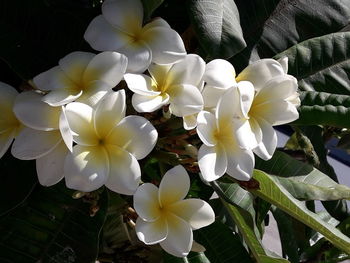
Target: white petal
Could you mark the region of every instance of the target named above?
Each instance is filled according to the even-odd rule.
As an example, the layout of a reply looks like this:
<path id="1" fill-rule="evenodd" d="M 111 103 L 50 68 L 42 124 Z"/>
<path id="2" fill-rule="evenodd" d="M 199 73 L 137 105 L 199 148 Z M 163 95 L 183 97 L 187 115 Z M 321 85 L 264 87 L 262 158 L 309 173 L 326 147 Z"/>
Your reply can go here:
<path id="1" fill-rule="evenodd" d="M 273 59 L 262 59 L 253 63 L 248 66 L 237 76 L 236 80 L 237 82 L 245 80 L 246 81 L 250 81 L 254 86 L 255 90 L 259 91 L 268 81 L 274 77 L 278 76 L 283 75 L 285 74 L 283 69 L 280 63 Z"/>
<path id="2" fill-rule="evenodd" d="M 126 151 L 116 146 L 108 145 L 107 147 L 110 163 L 110 171 L 108 179 L 106 183 L 105 182 L 106 187 L 115 192 L 126 195 L 133 195 L 138 187 L 141 180 L 141 172 L 140 167 L 136 159 L 133 155 Z"/>
<path id="3" fill-rule="evenodd" d="M 261 158 L 265 160 L 272 158 L 272 156 L 277 146 L 277 135 L 275 131 L 271 125 L 262 119 L 259 119 L 258 121 L 262 131 L 262 142 L 252 151 L 256 154 Z"/>
<path id="4" fill-rule="evenodd" d="M 142 40 L 145 41 L 150 48 L 152 52 L 152 62 L 159 64 L 167 64 L 174 63 L 182 59 L 186 56 L 186 52 L 184 44 L 182 39 L 178 33 L 174 30 L 170 28 L 164 27 L 154 27 L 147 30 L 142 33 Z"/>
<path id="5" fill-rule="evenodd" d="M 157 17 L 155 18 L 144 26 L 143 29 L 143 30 L 147 30 L 154 27 L 163 27 L 170 28 L 170 25 L 163 19 L 159 17 Z"/>
<path id="6" fill-rule="evenodd" d="M 93 81 L 98 80 L 104 81 L 106 83 L 112 88 L 116 86 L 122 79 L 127 67 L 128 62 L 126 57 L 122 54 L 115 52 L 110 52 L 106 51 L 98 54 L 92 58 L 83 74 L 83 80 L 86 84 Z"/>
<path id="7" fill-rule="evenodd" d="M 183 117 L 183 125 L 185 130 L 191 130 L 196 128 L 197 126 L 197 114 L 192 114 L 194 115 L 188 115 Z"/>
<path id="8" fill-rule="evenodd" d="M 191 227 L 187 222 L 180 218 L 174 215 L 169 215 L 167 220 L 168 226 L 168 234 L 165 240 L 160 242 L 160 246 L 168 253 L 178 257 L 185 257 L 189 253 L 192 246 L 193 238 L 193 233 Z"/>
<path id="9" fill-rule="evenodd" d="M 211 147 L 204 145 L 201 146 L 198 152 L 198 162 L 201 173 L 203 178 L 208 182 L 213 181 L 221 177 L 226 172 L 227 166 L 227 160 L 225 150 L 219 143 L 218 145 Z"/>
<path id="10" fill-rule="evenodd" d="M 73 152 L 67 154 L 64 165 L 64 174 L 66 185 L 69 188 L 85 192 L 90 192 L 96 190 L 106 183 L 109 172 L 109 162 L 107 153 L 104 147 L 84 146 L 77 145 L 73 147 Z"/>
<path id="11" fill-rule="evenodd" d="M 189 190 L 190 186 L 190 179 L 186 170 L 181 165 L 177 165 L 171 169 L 166 172 L 163 177 L 159 186 L 159 202 L 161 206 L 165 206 L 174 203 L 183 199 L 187 194 Z"/>
<path id="12" fill-rule="evenodd" d="M 187 222 L 191 225 L 192 229 L 198 229 L 209 225 L 215 221 L 215 215 L 213 210 L 210 205 L 206 202 L 202 200 L 198 199 L 185 199 L 171 205 L 170 210 L 173 213 Z"/>
<path id="13" fill-rule="evenodd" d="M 147 44 L 141 40 L 137 42 L 132 42 L 125 46 L 117 50 L 119 52 L 127 56 L 128 60 L 127 72 L 132 73 L 142 73 L 148 68 L 151 63 L 152 59 L 152 52 Z"/>
<path id="14" fill-rule="evenodd" d="M 142 159 L 148 155 L 153 149 L 157 141 L 158 135 L 157 131 L 150 122 L 146 119 L 142 117 L 138 116 L 127 116 L 113 129 L 110 135 L 106 140 L 106 143 L 119 146 L 124 149 L 130 153 L 138 159 Z"/>
<path id="15" fill-rule="evenodd" d="M 172 113 L 176 116 L 181 117 L 188 115 L 194 114 L 200 112 L 203 108 L 203 104 L 204 104 L 202 95 L 198 88 L 192 85 L 182 84 L 183 85 L 174 86 L 170 87 L 168 91 L 167 91 L 170 97 L 170 109 Z"/>
<path id="16" fill-rule="evenodd" d="M 204 102 L 204 107 L 207 108 L 212 108 L 217 106 L 219 100 L 226 90 L 226 89 L 206 85 L 204 89 L 203 90 L 202 94 Z"/>
<path id="17" fill-rule="evenodd" d="M 62 105 L 62 109 L 59 120 L 59 129 L 64 142 L 67 148 L 72 152 L 73 142 L 73 135 L 68 122 L 65 111 L 65 109 Z"/>
<path id="18" fill-rule="evenodd" d="M 286 75 L 288 72 L 288 57 L 286 56 L 287 57 L 283 57 L 277 60 L 281 65 L 283 69 L 283 70 L 285 73 Z"/>
<path id="19" fill-rule="evenodd" d="M 216 122 L 215 117 L 212 113 L 204 111 L 202 111 L 198 114 L 197 119 L 197 133 L 199 137 L 204 144 L 208 146 L 214 146 L 216 143 L 216 139 L 214 138 L 214 134 L 216 130 Z"/>
<path id="20" fill-rule="evenodd" d="M 237 88 L 239 95 L 239 101 L 242 115 L 246 118 L 248 119 L 249 118 L 248 113 L 252 105 L 254 98 L 255 93 L 254 91 L 254 87 L 251 82 L 247 81 L 242 81 L 238 83 Z"/>
<path id="21" fill-rule="evenodd" d="M 151 63 L 148 69 L 149 72 L 151 76 L 155 81 L 156 79 L 157 84 L 160 86 L 164 85 L 168 76 L 168 73 L 173 65 L 173 64 L 164 65 L 160 65 L 153 63 Z"/>
<path id="22" fill-rule="evenodd" d="M 67 55 L 63 58 L 59 60 L 59 65 L 62 70 L 66 75 L 71 80 L 75 83 L 78 84 L 80 83 L 84 72 L 88 64 L 95 55 L 95 54 L 88 52 L 75 51 Z"/>
<path id="23" fill-rule="evenodd" d="M 83 93 L 80 97 L 75 100 L 76 102 L 80 102 L 88 105 L 92 107 L 93 107 L 109 92 L 113 92 L 111 86 L 103 81 L 98 80 L 96 81 L 90 82 L 88 86 L 84 89 Z"/>
<path id="24" fill-rule="evenodd" d="M 296 78 L 290 75 L 285 75 L 283 76 L 279 76 L 272 79 L 268 82 L 266 84 L 257 94 L 255 100 L 254 104 L 265 103 L 270 103 L 272 102 L 281 100 L 286 99 L 293 95 L 297 92 L 297 88 L 298 86 Z"/>
<path id="25" fill-rule="evenodd" d="M 69 151 L 65 144 L 62 142 L 56 146 L 51 152 L 44 156 L 40 158 L 36 159 L 36 169 L 39 181 L 40 184 L 44 186 L 51 186 L 59 182 L 64 176 L 64 165 L 65 159 Z"/>
<path id="26" fill-rule="evenodd" d="M 247 120 L 243 119 L 244 120 L 240 120 L 234 121 L 234 128 L 235 126 L 234 132 L 235 140 L 237 140 L 238 145 L 242 148 L 251 150 L 251 149 L 255 148 L 258 144 L 257 138 L 251 126 L 251 122 L 248 122 L 252 119 Z"/>
<path id="27" fill-rule="evenodd" d="M 156 85 L 155 84 L 151 77 L 141 74 L 131 74 L 129 73 L 124 75 L 124 79 L 126 82 L 130 90 L 137 94 L 145 96 L 156 96 L 160 94 L 160 92 L 155 90 L 152 86 Z"/>
<path id="28" fill-rule="evenodd" d="M 88 42 L 93 49 L 100 51 L 116 51 L 132 42 L 132 37 L 121 31 L 117 28 L 114 27 L 106 21 L 106 19 L 101 15 L 93 19 L 86 30 L 84 35 L 84 39 Z"/>
<path id="29" fill-rule="evenodd" d="M 173 65 L 168 73 L 166 81 L 168 85 L 185 84 L 190 84 L 196 87 L 200 85 L 205 69 L 205 63 L 203 59 L 199 56 L 194 54 L 186 55 L 185 58 L 178 62 Z"/>
<path id="30" fill-rule="evenodd" d="M 143 17 L 143 8 L 142 4 L 140 0 L 130 0 L 126 1 L 122 0 L 108 0 L 103 3 L 102 8 L 102 13 L 108 22 L 114 26 L 126 32 L 131 34 L 135 33 L 142 27 Z"/>
<path id="31" fill-rule="evenodd" d="M 39 94 L 33 91 L 27 91 L 19 94 L 15 100 L 14 109 L 13 109 L 18 119 L 24 124 L 29 127 L 33 129 L 48 131 L 58 129 L 59 123 L 59 117 L 61 113 L 61 107 L 52 107 L 42 101 L 43 97 Z"/>
<path id="32" fill-rule="evenodd" d="M 15 137 L 15 131 L 13 130 L 8 130 L 8 131 L 1 133 L 0 134 L 0 158 L 4 155 L 10 146 L 12 142 Z"/>
<path id="33" fill-rule="evenodd" d="M 137 112 L 152 112 L 160 108 L 165 105 L 169 102 L 169 98 L 168 94 L 164 94 L 163 96 L 159 95 L 160 96 L 146 96 L 135 94 L 132 97 L 132 104 L 134 108 Z"/>
<path id="34" fill-rule="evenodd" d="M 228 88 L 236 85 L 236 81 L 235 79 L 236 75 L 234 67 L 227 61 L 222 59 L 216 59 L 211 61 L 206 65 L 206 67 L 203 79 L 207 82 L 207 84 L 211 86 L 216 86 L 222 88 Z"/>
<path id="35" fill-rule="evenodd" d="M 83 92 L 84 91 L 75 89 L 67 88 L 63 88 L 65 89 L 60 89 L 51 91 L 46 95 L 42 98 L 42 101 L 50 105 L 51 106 L 56 107 L 61 106 L 74 101 L 75 100 L 80 97 Z"/>
<path id="36" fill-rule="evenodd" d="M 251 177 L 253 172 L 255 162 L 254 155 L 251 150 L 242 149 L 237 145 L 230 145 L 230 147 L 226 147 L 227 151 L 226 150 L 227 156 L 227 169 L 226 173 L 234 178 L 242 181 L 246 181 L 250 180 Z"/>
<path id="37" fill-rule="evenodd" d="M 75 83 L 71 80 L 68 77 L 64 72 L 59 66 L 56 66 L 45 72 L 41 73 L 32 79 L 34 83 L 38 89 L 46 91 L 62 89 L 69 87 L 74 87 Z"/>
<path id="38" fill-rule="evenodd" d="M 16 138 L 11 151 L 12 155 L 17 158 L 23 160 L 27 160 L 36 159 L 44 156 L 53 150 L 58 144 L 62 142 L 61 134 L 60 134 L 59 130 L 49 131 L 45 131 L 35 130 L 28 128 L 24 128 Z"/>
<path id="39" fill-rule="evenodd" d="M 150 183 L 145 183 L 138 187 L 138 188 L 134 195 L 134 199 L 133 206 L 136 212 L 139 216 L 141 218 L 145 221 L 150 222 L 157 220 L 160 216 L 161 216 L 159 208 L 160 209 L 158 198 L 158 188 L 154 185 Z"/>
<path id="40" fill-rule="evenodd" d="M 14 88 L 7 84 L 2 82 L 0 82 L 0 112 L 4 113 L 2 114 L 1 114 L 0 118 L 3 119 L 7 114 L 11 114 L 13 105 L 18 93 L 15 88 Z"/>
<path id="41" fill-rule="evenodd" d="M 98 138 L 95 131 L 93 121 L 93 109 L 89 106 L 79 102 L 75 102 L 67 105 L 65 111 L 69 126 L 73 134 L 73 140 L 77 143 L 81 145 L 90 146 L 98 144 Z"/>
<path id="42" fill-rule="evenodd" d="M 240 102 L 240 98 L 237 87 L 233 87 L 226 90 L 219 100 L 215 114 L 216 114 L 217 124 L 220 130 L 221 129 L 222 129 L 233 122 L 233 117 L 238 118 L 238 119 L 243 117 L 243 114 L 241 110 Z"/>
<path id="43" fill-rule="evenodd" d="M 164 240 L 167 236 L 168 232 L 167 223 L 165 219 L 161 218 L 153 222 L 146 222 L 144 221 L 139 217 L 136 222 L 135 230 L 138 237 L 141 241 L 148 245 L 151 245 L 156 244 Z"/>
<path id="44" fill-rule="evenodd" d="M 117 92 L 112 92 L 107 95 L 101 99 L 101 101 L 97 104 L 96 109 L 94 113 L 94 126 L 96 131 L 100 138 L 105 138 L 121 120 L 125 115 L 126 107 L 125 100 L 126 98 L 124 89 Z"/>

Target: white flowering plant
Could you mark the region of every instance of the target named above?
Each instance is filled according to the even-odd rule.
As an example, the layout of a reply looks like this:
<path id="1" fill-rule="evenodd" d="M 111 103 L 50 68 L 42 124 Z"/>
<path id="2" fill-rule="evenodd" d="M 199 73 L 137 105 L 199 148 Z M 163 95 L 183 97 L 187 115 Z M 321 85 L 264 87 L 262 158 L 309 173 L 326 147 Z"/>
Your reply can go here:
<path id="1" fill-rule="evenodd" d="M 39 0 L 34 2 L 14 0 L 2 5 L 0 67 L 2 71 L 0 82 L 0 175 L 2 181 L 0 195 L 0 262 L 28 263 L 33 262 L 121 262 L 208 263 L 235 262 L 260 263 L 339 262 L 350 258 L 350 213 L 346 201 L 350 199 L 350 188 L 338 182 L 337 173 L 328 161 L 329 146 L 332 142 L 345 156 L 350 149 L 350 34 L 347 26 L 350 19 L 350 1 L 325 0 L 293 1 L 227 0 L 79 0 Z M 268 241 L 270 231 L 275 233 L 273 242 Z"/>

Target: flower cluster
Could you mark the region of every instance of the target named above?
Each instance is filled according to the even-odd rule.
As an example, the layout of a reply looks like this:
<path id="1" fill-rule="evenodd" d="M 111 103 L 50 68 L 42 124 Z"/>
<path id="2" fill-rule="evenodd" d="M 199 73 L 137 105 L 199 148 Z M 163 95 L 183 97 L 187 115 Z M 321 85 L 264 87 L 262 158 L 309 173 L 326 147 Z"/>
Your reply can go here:
<path id="1" fill-rule="evenodd" d="M 104 185 L 112 191 L 126 195 L 134 195 L 134 208 L 139 216 L 135 226 L 138 238 L 146 244 L 159 244 L 167 252 L 179 257 L 186 256 L 191 249 L 193 240 L 192 230 L 207 226 L 214 221 L 214 212 L 207 202 L 199 199 L 185 199 L 190 187 L 190 178 L 185 168 L 181 164 L 166 172 L 158 187 L 150 183 L 141 183 L 141 170 L 138 160 L 145 158 L 152 150 L 162 148 L 162 143 L 157 146 L 158 136 L 156 121 L 145 114 L 163 110 L 162 125 L 178 117 L 182 118 L 184 135 L 190 131 L 203 143 L 184 142 L 190 149 L 187 153 L 193 160 L 187 171 L 194 172 L 190 168 L 198 165 L 201 177 L 206 183 L 215 180 L 226 174 L 238 180 L 250 180 L 254 166 L 254 154 L 265 160 L 271 158 L 278 142 L 273 126 L 290 122 L 298 118 L 297 107 L 300 103 L 297 91 L 297 80 L 287 73 L 288 60 L 262 59 L 251 64 L 237 76 L 232 65 L 225 60 L 217 59 L 206 63 L 199 55 L 187 54 L 181 37 L 162 18 L 157 18 L 146 24 L 143 23 L 143 8 L 140 0 L 106 0 L 102 6 L 102 14 L 93 19 L 86 31 L 84 37 L 91 47 L 102 52 L 97 54 L 79 51 L 71 53 L 59 60 L 58 65 L 38 75 L 33 78 L 33 90 L 19 93 L 9 85 L 0 82 L 0 157 L 2 157 L 14 140 L 11 150 L 12 155 L 21 160 L 35 160 L 39 182 L 45 186 L 52 186 L 64 178 L 68 188 L 86 192 L 94 191 Z M 131 103 L 137 115 L 126 116 L 128 101 L 127 94 L 133 92 Z M 118 84 L 123 80 L 127 83 L 128 93 Z"/>

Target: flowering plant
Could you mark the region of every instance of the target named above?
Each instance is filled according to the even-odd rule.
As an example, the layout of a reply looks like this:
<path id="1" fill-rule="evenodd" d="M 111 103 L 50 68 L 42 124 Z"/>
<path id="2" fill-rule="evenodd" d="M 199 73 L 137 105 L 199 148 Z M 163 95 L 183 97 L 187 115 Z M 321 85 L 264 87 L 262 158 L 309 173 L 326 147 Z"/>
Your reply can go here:
<path id="1" fill-rule="evenodd" d="M 0 81 L 0 166 L 3 178 L 0 207 L 1 258 L 3 262 L 226 262 L 337 262 L 349 257 L 349 214 L 346 201 L 350 199 L 350 188 L 338 183 L 337 174 L 328 162 L 326 144 L 331 139 L 338 140 L 338 147 L 349 151 L 349 46 L 350 36 L 345 27 L 350 17 L 350 10 L 345 3 L 337 1 L 291 1 L 189 0 L 185 2 L 169 0 L 81 0 L 77 2 L 49 0 L 38 0 L 34 6 L 16 0 L 4 6 L 1 66 L 6 74 Z M 281 246 L 280 252 L 265 241 L 270 230 L 269 219 L 277 222 L 275 243 Z M 325 210 L 315 209 L 316 200 L 321 200 Z M 5 15 L 17 13 L 19 17 L 15 22 Z M 281 140 L 284 132 L 290 136 L 286 141 Z"/>

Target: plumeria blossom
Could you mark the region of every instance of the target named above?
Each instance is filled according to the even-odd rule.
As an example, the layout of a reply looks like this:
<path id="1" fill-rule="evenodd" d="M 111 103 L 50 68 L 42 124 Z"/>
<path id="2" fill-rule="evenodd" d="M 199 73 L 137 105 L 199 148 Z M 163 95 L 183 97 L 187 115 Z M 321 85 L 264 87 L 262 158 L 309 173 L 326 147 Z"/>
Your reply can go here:
<path id="1" fill-rule="evenodd" d="M 67 187 L 85 192 L 89 192 L 95 190 L 104 185 L 113 191 L 123 194 L 130 195 L 134 193 L 140 182 L 141 173 L 139 164 L 137 160 L 144 158 L 153 148 L 157 140 L 157 132 L 153 126 L 145 118 L 137 116 L 125 116 L 126 105 L 125 100 L 125 90 L 119 90 L 121 91 L 109 93 L 99 101 L 94 109 L 88 105 L 82 103 L 76 102 L 71 103 L 66 106 L 66 114 L 70 129 L 72 130 L 73 138 L 77 145 L 73 146 L 73 151 L 66 157 L 64 168 L 64 174 Z"/>
<path id="2" fill-rule="evenodd" d="M 31 160 L 36 159 L 36 165 L 37 173 L 40 184 L 47 186 L 53 185 L 60 181 L 63 177 L 63 166 L 65 158 L 72 146 L 72 136 L 62 107 L 52 107 L 42 101 L 43 96 L 33 91 L 27 91 L 19 94 L 16 98 L 13 109 L 16 116 L 25 126 L 18 135 L 12 147 L 11 153 L 17 158 L 23 160 Z"/>
<path id="3" fill-rule="evenodd" d="M 67 55 L 59 61 L 59 65 L 34 77 L 33 81 L 37 88 L 43 91 L 50 91 L 42 100 L 52 106 L 61 106 L 73 101 L 83 102 L 93 106 L 108 92 L 120 82 L 126 70 L 127 64 L 127 58 L 123 55 L 116 52 L 103 52 L 96 55 L 92 53 L 76 51 Z"/>
<path id="4" fill-rule="evenodd" d="M 198 162 L 202 177 L 206 181 L 213 181 L 219 178 L 226 173 L 236 179 L 245 181 L 250 179 L 254 166 L 254 156 L 251 149 L 257 146 L 253 136 L 250 132 L 249 126 L 243 120 L 234 116 L 244 116 L 247 108 L 249 108 L 249 101 L 245 101 L 246 94 L 240 94 L 238 87 L 232 87 L 227 90 L 219 100 L 215 113 L 203 111 L 198 114 L 197 121 L 197 133 L 203 143 L 198 152 Z M 242 81 L 239 86 L 243 90 L 253 90 L 252 83 Z"/>
<path id="5" fill-rule="evenodd" d="M 170 104 L 169 108 L 172 114 L 176 116 L 181 117 L 197 113 L 203 109 L 203 99 L 200 91 L 203 82 L 202 78 L 205 68 L 205 62 L 197 55 L 192 54 L 187 56 L 179 62 L 171 65 L 162 65 L 152 64 L 148 69 L 150 76 L 142 74 L 133 74 L 129 73 L 124 75 L 124 78 L 127 83 L 129 89 L 135 93 L 132 98 L 132 104 L 136 111 L 141 112 L 152 112 L 160 108 L 165 105 Z"/>
<path id="6" fill-rule="evenodd" d="M 143 26 L 143 7 L 140 0 L 106 0 L 102 5 L 102 14 L 93 19 L 86 31 L 84 37 L 87 42 L 96 50 L 101 51 L 117 51 L 128 56 L 128 72 L 141 73 L 147 69 L 151 62 L 159 64 L 169 64 L 180 60 L 187 54 L 182 40 L 178 33 L 172 29 L 163 19 L 158 18 Z"/>
<path id="7" fill-rule="evenodd" d="M 277 144 L 277 136 L 275 131 L 272 126 L 284 124 L 297 120 L 299 116 L 297 108 L 300 104 L 299 94 L 297 92 L 297 81 L 295 77 L 287 74 L 287 59 L 280 60 L 281 62 L 271 59 L 263 59 L 253 63 L 243 70 L 237 77 L 237 81 L 250 81 L 254 86 L 254 94 L 247 92 L 247 101 L 251 105 L 247 113 L 246 119 L 249 123 L 252 132 L 255 136 L 258 145 L 253 151 L 264 160 L 270 159 L 275 151 Z"/>
<path id="8" fill-rule="evenodd" d="M 13 105 L 15 100 L 19 93 L 14 88 L 7 84 L 0 82 L 0 141 L 0 158 L 5 154 L 7 150 L 10 146 L 14 138 L 16 137 L 23 127 L 20 121 L 18 120 L 13 111 Z"/>
<path id="9" fill-rule="evenodd" d="M 146 244 L 150 245 L 159 243 L 162 248 L 167 252 L 178 257 L 183 257 L 187 255 L 191 249 L 193 241 L 193 235 L 192 230 L 198 229 L 206 226 L 214 222 L 215 218 L 215 214 L 209 204 L 202 200 L 198 199 L 185 199 L 190 187 L 190 179 L 185 169 L 180 164 L 165 173 L 160 183 L 159 188 L 150 183 L 142 184 L 135 193 L 134 198 L 134 206 L 135 210 L 139 216 L 136 222 L 136 232 L 139 239 Z"/>

